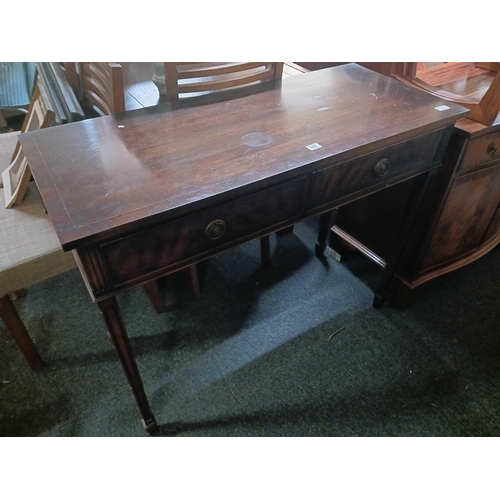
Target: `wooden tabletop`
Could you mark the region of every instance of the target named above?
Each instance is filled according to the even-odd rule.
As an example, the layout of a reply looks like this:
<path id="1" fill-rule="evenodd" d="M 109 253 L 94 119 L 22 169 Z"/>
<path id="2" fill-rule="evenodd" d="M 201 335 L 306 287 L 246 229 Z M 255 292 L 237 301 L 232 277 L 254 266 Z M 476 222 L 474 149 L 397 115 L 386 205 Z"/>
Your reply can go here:
<path id="1" fill-rule="evenodd" d="M 20 139 L 39 189 L 63 248 L 72 249 L 89 239 L 117 234 L 137 221 L 167 213 L 177 216 L 204 207 L 204 203 L 216 202 L 224 193 L 310 166 L 334 157 L 336 162 L 380 146 L 395 136 L 402 138 L 450 123 L 467 112 L 465 108 L 441 101 L 355 64 L 349 64 L 283 79 L 281 88 L 226 102 L 172 111 L 161 105 L 129 112 L 122 115 L 101 117 L 25 134 Z M 320 144 L 319 149 L 307 149 L 311 144 Z M 447 107 L 441 111 L 436 109 L 441 103 Z"/>

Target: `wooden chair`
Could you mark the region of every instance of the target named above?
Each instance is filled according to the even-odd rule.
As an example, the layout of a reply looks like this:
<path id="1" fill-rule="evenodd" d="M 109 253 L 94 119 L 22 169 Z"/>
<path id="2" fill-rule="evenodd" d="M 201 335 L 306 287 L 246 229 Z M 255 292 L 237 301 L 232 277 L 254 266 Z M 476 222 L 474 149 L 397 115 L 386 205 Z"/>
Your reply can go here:
<path id="1" fill-rule="evenodd" d="M 464 106 L 470 109 L 468 118 L 489 126 L 493 124 L 500 111 L 500 63 L 476 63 L 450 62 L 448 63 L 427 65 L 423 63 L 393 63 L 392 74 L 396 78 L 435 96 Z"/>
<path id="2" fill-rule="evenodd" d="M 2 181 L 1 173 L 7 169 L 11 163 L 17 151 L 18 143 L 18 136 L 21 131 L 14 131 L 0 134 L 0 188 L 4 187 L 3 186 L 3 179 Z"/>
<path id="3" fill-rule="evenodd" d="M 79 80 L 79 76 L 76 62 L 65 62 L 61 64 L 62 69 L 64 72 L 67 80 L 76 97 L 80 98 L 79 94 L 80 90 Z"/>
<path id="4" fill-rule="evenodd" d="M 280 84 L 283 76 L 283 62 L 252 62 L 232 63 L 228 62 L 220 63 L 165 62 L 164 66 L 166 90 L 166 101 L 170 103 L 173 109 L 183 107 L 201 105 L 228 100 L 272 89 Z M 260 238 L 262 264 L 264 268 L 270 267 L 270 246 L 269 235 Z"/>
<path id="5" fill-rule="evenodd" d="M 190 63 L 164 62 L 166 89 L 166 100 L 171 103 L 172 107 L 190 106 L 232 99 L 271 89 L 281 82 L 283 71 L 283 63 L 274 62 L 270 63 Z"/>
<path id="6" fill-rule="evenodd" d="M 5 204 L 5 208 L 9 208 L 16 204 L 21 203 L 24 197 L 28 183 L 31 177 L 31 172 L 20 143 L 17 141 L 15 146 L 10 164 L 2 171 L 2 181 Z M 45 96 L 42 84 L 39 82 L 34 90 L 27 114 L 23 122 L 21 133 L 41 129 L 49 126 L 53 120 L 54 112 L 51 108 L 48 100 Z"/>
<path id="7" fill-rule="evenodd" d="M 23 203 L 10 209 L 0 209 L 0 240 L 2 244 L 0 250 L 0 316 L 9 331 L 33 369 L 38 370 L 44 365 L 23 323 L 8 295 L 24 289 L 44 280 L 60 274 L 76 267 L 76 262 L 72 253 L 63 252 L 53 226 L 46 213 L 35 183 L 30 181 Z"/>
<path id="8" fill-rule="evenodd" d="M 125 97 L 122 66 L 116 63 L 102 62 L 82 62 L 78 64 L 78 74 L 76 67 L 69 69 L 70 78 L 74 80 L 76 72 L 79 80 L 79 95 L 84 109 L 89 115 L 100 116 L 123 113 L 125 110 Z M 68 65 L 71 63 L 64 63 Z"/>

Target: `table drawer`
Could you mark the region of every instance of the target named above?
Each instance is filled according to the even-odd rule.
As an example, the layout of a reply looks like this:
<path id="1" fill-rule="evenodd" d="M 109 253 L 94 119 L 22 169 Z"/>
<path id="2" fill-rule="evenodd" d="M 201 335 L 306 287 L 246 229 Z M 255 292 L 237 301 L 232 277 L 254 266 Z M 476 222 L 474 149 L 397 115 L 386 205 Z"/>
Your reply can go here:
<path id="1" fill-rule="evenodd" d="M 458 170 L 461 173 L 473 170 L 482 165 L 496 161 L 500 161 L 500 132 L 492 134 L 470 140 Z"/>
<path id="2" fill-rule="evenodd" d="M 114 285 L 122 284 L 141 276 L 170 267 L 176 264 L 197 256 L 205 257 L 220 247 L 229 247 L 230 243 L 252 239 L 252 235 L 298 216 L 302 212 L 305 178 L 303 177 L 280 185 L 198 213 L 184 217 L 132 235 L 101 245 L 101 253 L 104 258 L 109 275 Z"/>
<path id="3" fill-rule="evenodd" d="M 331 203 L 358 192 L 367 190 L 380 184 L 387 184 L 388 181 L 408 172 L 439 161 L 442 153 L 440 146 L 446 129 L 442 129 L 432 133 L 420 136 L 414 139 L 397 144 L 360 157 L 351 161 L 323 169 L 313 173 L 308 201 L 308 210 Z"/>

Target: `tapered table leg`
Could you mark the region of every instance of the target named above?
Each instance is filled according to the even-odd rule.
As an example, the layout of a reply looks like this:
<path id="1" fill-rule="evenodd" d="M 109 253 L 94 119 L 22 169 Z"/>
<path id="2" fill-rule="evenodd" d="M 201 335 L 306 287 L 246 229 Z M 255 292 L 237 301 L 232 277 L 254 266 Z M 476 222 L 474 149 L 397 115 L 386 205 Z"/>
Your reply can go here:
<path id="1" fill-rule="evenodd" d="M 112 297 L 97 303 L 98 306 L 122 365 L 132 390 L 141 414 L 143 418 L 143 423 L 146 430 L 150 435 L 157 431 L 157 423 L 150 409 L 143 385 L 122 317 L 115 297 Z"/>
<path id="2" fill-rule="evenodd" d="M 331 210 L 320 215 L 319 220 L 319 228 L 317 240 L 315 247 L 315 256 L 321 259 L 324 257 L 324 251 L 326 247 L 327 237 L 331 228 L 333 224 L 336 212 L 335 210 Z"/>
<path id="3" fill-rule="evenodd" d="M 418 176 L 415 181 L 410 196 L 410 200 L 408 203 L 409 208 L 406 215 L 397 231 L 397 237 L 393 245 L 392 253 L 387 260 L 383 276 L 380 284 L 374 295 L 373 306 L 378 309 L 383 306 L 387 298 L 405 250 L 408 245 L 408 240 L 411 230 L 424 199 L 426 193 L 436 171 L 431 171 Z"/>

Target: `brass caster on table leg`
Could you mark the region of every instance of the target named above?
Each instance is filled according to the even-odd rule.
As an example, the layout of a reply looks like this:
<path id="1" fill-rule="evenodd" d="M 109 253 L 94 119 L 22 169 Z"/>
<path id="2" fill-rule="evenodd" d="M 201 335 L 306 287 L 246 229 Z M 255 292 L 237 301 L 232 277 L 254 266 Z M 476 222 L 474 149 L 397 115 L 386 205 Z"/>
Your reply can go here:
<path id="1" fill-rule="evenodd" d="M 158 426 L 156 421 L 154 417 L 152 416 L 151 418 L 146 421 L 143 418 L 142 421 L 143 425 L 146 431 L 149 435 L 155 435 L 158 430 Z"/>

